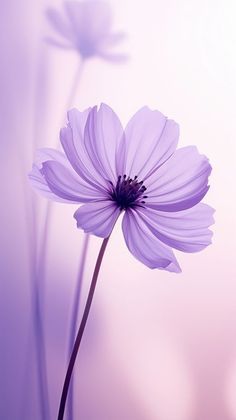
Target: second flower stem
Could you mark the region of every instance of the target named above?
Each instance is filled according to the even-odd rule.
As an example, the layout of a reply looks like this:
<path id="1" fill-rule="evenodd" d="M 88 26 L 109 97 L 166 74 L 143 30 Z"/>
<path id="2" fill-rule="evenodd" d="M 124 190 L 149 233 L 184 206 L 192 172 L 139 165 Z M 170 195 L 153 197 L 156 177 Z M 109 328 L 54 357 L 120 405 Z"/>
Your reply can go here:
<path id="1" fill-rule="evenodd" d="M 78 352 L 88 317 L 93 298 L 102 261 L 105 251 L 109 238 L 109 237 L 103 240 L 98 256 L 95 267 L 90 288 L 83 315 L 77 335 L 72 352 L 69 363 L 64 383 L 61 398 L 59 410 L 58 415 L 58 420 L 63 420 L 65 409 L 66 401 L 68 393 L 70 382 L 75 362 Z"/>

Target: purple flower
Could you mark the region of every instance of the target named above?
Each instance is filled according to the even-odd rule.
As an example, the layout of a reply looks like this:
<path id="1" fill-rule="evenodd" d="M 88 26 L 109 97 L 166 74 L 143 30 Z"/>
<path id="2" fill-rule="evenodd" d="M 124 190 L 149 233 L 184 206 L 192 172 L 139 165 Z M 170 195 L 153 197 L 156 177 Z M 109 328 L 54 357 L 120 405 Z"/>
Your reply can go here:
<path id="1" fill-rule="evenodd" d="M 105 238 L 109 236 L 119 216 L 123 213 L 122 229 L 127 246 L 135 257 L 149 267 L 163 269 L 174 272 L 181 272 L 180 268 L 171 248 L 187 252 L 198 252 L 210 244 L 212 233 L 208 228 L 213 222 L 213 209 L 205 204 L 200 203 L 209 188 L 208 183 L 211 167 L 206 157 L 199 154 L 195 146 L 184 147 L 176 150 L 179 134 L 179 127 L 177 123 L 169 119 L 158 111 L 152 111 L 146 107 L 139 110 L 131 119 L 124 130 L 117 116 L 109 106 L 102 104 L 100 108 L 94 107 L 83 112 L 73 109 L 68 112 L 68 125 L 60 131 L 60 139 L 65 153 L 50 149 L 41 150 L 31 172 L 30 177 L 34 187 L 49 198 L 59 201 L 77 203 L 84 203 L 74 214 L 78 227 L 89 233 Z"/>
<path id="2" fill-rule="evenodd" d="M 69 1 L 63 2 L 64 12 L 60 13 L 55 9 L 48 9 L 46 13 L 49 20 L 59 36 L 59 38 L 46 38 L 49 42 L 59 47 L 69 49 L 73 49 L 77 50 L 83 59 L 98 56 L 104 59 L 115 61 L 124 60 L 127 56 L 120 54 L 111 52 L 110 49 L 118 44 L 124 37 L 124 33 L 112 33 L 111 28 L 112 19 L 110 7 L 105 1 L 100 1 L 92 0 L 85 2 Z"/>

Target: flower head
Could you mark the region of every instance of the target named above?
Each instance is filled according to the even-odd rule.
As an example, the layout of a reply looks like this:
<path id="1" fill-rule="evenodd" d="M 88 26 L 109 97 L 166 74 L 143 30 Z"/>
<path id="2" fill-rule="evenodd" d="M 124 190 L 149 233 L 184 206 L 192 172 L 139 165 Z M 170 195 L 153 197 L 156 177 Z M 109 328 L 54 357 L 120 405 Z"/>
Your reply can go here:
<path id="1" fill-rule="evenodd" d="M 124 33 L 113 33 L 111 29 L 112 19 L 110 7 L 106 1 L 92 0 L 87 2 L 67 1 L 63 2 L 64 11 L 61 13 L 54 9 L 48 9 L 46 13 L 50 22 L 59 36 L 59 38 L 46 38 L 49 42 L 59 47 L 69 49 L 76 49 L 83 59 L 85 59 L 96 56 L 113 61 L 117 61 L 124 60 L 127 56 L 109 51 L 124 38 Z"/>
<path id="2" fill-rule="evenodd" d="M 210 244 L 212 233 L 208 228 L 213 222 L 213 209 L 207 205 L 200 202 L 208 191 L 208 178 L 211 171 L 211 167 L 206 157 L 198 153 L 196 147 L 192 146 L 176 149 L 179 135 L 179 126 L 158 111 L 152 111 L 146 107 L 142 108 L 133 116 L 124 130 L 117 116 L 109 106 L 102 104 L 98 110 L 96 106 L 83 112 L 73 109 L 68 112 L 68 125 L 60 131 L 60 139 L 65 153 L 51 149 L 41 150 L 29 176 L 33 184 L 41 193 L 54 200 L 66 202 L 83 203 L 74 214 L 78 227 L 89 233 L 105 238 L 109 236 L 119 216 L 123 213 L 122 229 L 127 246 L 133 255 L 150 268 L 157 268 L 175 272 L 181 271 L 173 252 L 172 248 L 186 252 L 198 252 Z"/>

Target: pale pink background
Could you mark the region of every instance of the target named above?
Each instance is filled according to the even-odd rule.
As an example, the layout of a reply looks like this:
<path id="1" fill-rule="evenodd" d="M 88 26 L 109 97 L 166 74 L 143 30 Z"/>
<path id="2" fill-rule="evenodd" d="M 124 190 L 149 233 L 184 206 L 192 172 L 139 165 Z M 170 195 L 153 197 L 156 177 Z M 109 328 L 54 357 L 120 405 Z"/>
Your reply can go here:
<path id="1" fill-rule="evenodd" d="M 119 223 L 112 236 L 102 269 L 94 303 L 76 371 L 77 385 L 77 410 L 89 414 L 82 419 L 111 420 L 236 420 L 236 347 L 235 180 L 235 141 L 236 65 L 236 3 L 232 0 L 221 1 L 213 0 L 113 0 L 115 27 L 128 33 L 123 49 L 131 56 L 127 63 L 117 66 L 98 60 L 92 60 L 86 64 L 73 103 L 80 109 L 102 102 L 109 103 L 125 123 L 140 106 L 147 105 L 178 121 L 181 127 L 180 146 L 196 144 L 200 152 L 209 156 L 213 168 L 210 191 L 204 201 L 216 208 L 213 245 L 199 254 L 177 254 L 184 273 L 177 275 L 148 269 L 131 256 L 124 244 Z M 32 159 L 33 137 L 42 146 L 56 146 L 60 126 L 65 115 L 64 108 L 78 61 L 76 54 L 45 46 L 42 38 L 51 31 L 41 15 L 46 5 L 58 5 L 58 1 L 25 3 L 25 9 L 14 13 L 26 23 L 19 32 L 27 44 L 29 80 L 26 92 L 29 102 L 24 102 L 29 125 L 24 137 L 26 168 L 30 168 Z M 74 206 L 54 204 L 54 223 L 51 230 L 45 313 L 48 327 L 56 326 L 62 306 L 65 314 L 61 334 L 48 334 L 48 353 L 51 387 L 55 387 L 55 394 L 52 399 L 52 413 L 56 412 L 61 384 L 65 368 L 65 349 L 58 355 L 58 344 L 66 335 L 69 320 L 68 316 L 73 294 L 82 235 L 76 228 L 73 217 Z M 89 262 L 83 293 L 85 297 L 100 241 L 95 237 L 91 243 Z M 42 89 L 44 94 L 40 116 L 34 126 L 31 103 L 42 97 Z M 90 352 L 86 352 L 86 344 L 90 346 Z M 55 277 L 55 266 L 59 275 Z"/>

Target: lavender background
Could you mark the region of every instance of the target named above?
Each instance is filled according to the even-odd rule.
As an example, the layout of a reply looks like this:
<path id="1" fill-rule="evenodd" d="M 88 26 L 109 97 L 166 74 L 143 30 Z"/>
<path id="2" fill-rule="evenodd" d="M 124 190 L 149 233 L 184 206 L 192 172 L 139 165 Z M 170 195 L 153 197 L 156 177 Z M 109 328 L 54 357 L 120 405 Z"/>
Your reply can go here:
<path id="1" fill-rule="evenodd" d="M 210 157 L 213 170 L 207 202 L 216 208 L 213 245 L 200 254 L 177 254 L 184 273 L 180 275 L 150 270 L 132 258 L 124 244 L 119 226 L 115 229 L 103 264 L 96 296 L 83 341 L 76 371 L 76 417 L 85 419 L 139 420 L 230 420 L 236 418 L 236 344 L 235 323 L 236 319 L 235 252 L 235 134 L 236 54 L 235 1 L 153 0 L 112 0 L 115 26 L 128 34 L 124 46 L 131 56 L 125 64 L 115 65 L 96 59 L 87 62 L 72 104 L 82 109 L 103 101 L 110 104 L 125 123 L 138 108 L 146 104 L 163 112 L 180 123 L 181 130 L 180 145 L 197 144 L 199 151 Z M 57 1 L 3 0 L 1 6 L 1 52 L 2 62 L 0 67 L 1 181 L 0 352 L 0 418 L 6 420 L 41 419 L 33 313 L 34 309 L 32 275 L 35 237 L 32 222 L 31 202 L 33 195 L 39 216 L 36 238 L 40 236 L 46 201 L 31 191 L 27 178 L 36 147 L 53 146 L 58 142 L 59 129 L 65 116 L 65 107 L 78 61 L 76 53 L 53 48 L 42 40 L 51 31 L 44 17 L 45 8 L 58 5 Z M 49 383 L 51 419 L 55 419 L 66 365 L 69 322 L 83 233 L 76 229 L 73 217 L 74 207 L 55 203 L 47 259 L 46 283 L 41 286 L 44 293 L 43 310 Z M 82 297 L 84 301 L 100 241 L 95 237 L 91 243 L 89 261 Z"/>

